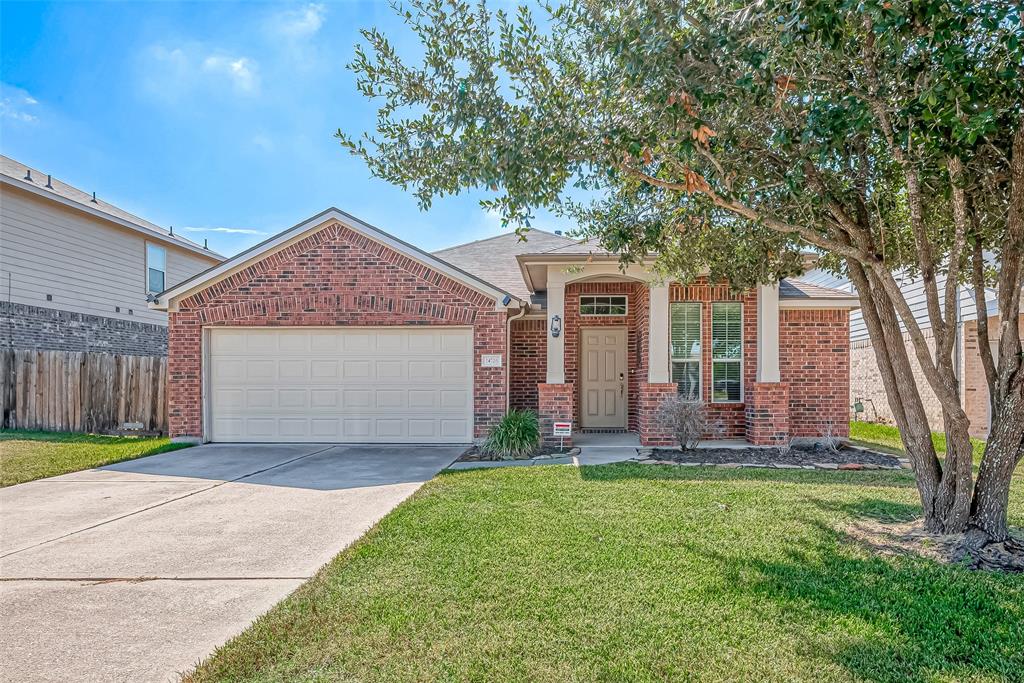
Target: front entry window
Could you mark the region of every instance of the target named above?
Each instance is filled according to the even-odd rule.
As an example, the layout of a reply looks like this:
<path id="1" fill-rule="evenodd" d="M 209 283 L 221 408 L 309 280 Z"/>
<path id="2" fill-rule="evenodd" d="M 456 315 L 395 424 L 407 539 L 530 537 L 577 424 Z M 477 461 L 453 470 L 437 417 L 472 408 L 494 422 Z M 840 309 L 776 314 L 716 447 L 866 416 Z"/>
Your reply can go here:
<path id="1" fill-rule="evenodd" d="M 712 304 L 712 401 L 721 403 L 742 401 L 742 353 L 743 349 L 742 332 L 742 304 L 738 302 L 717 302 Z"/>
<path id="2" fill-rule="evenodd" d="M 584 316 L 607 315 L 621 316 L 627 313 L 627 296 L 592 296 L 586 295 L 579 298 L 580 314 Z"/>
<path id="3" fill-rule="evenodd" d="M 697 302 L 671 303 L 671 318 L 670 322 L 672 381 L 678 384 L 678 393 L 687 400 L 699 401 L 701 397 L 701 304 Z"/>

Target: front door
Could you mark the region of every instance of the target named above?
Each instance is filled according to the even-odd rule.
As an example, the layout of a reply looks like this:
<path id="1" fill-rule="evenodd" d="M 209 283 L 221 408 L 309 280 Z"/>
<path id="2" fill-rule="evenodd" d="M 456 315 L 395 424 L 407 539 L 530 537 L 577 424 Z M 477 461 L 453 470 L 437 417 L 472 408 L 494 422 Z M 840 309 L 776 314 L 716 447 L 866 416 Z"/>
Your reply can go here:
<path id="1" fill-rule="evenodd" d="M 625 429 L 627 410 L 626 330 L 622 328 L 583 328 L 581 332 L 582 343 L 581 356 L 581 419 L 583 428 L 598 429 Z"/>

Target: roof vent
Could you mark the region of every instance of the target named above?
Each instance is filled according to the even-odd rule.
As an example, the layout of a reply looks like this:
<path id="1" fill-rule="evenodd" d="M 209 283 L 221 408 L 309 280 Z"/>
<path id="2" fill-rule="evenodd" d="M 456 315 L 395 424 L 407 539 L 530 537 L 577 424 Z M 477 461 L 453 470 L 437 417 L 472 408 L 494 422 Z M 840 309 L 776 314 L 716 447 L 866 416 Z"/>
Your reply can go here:
<path id="1" fill-rule="evenodd" d="M 169 228 L 169 233 L 172 237 L 174 235 L 173 226 L 174 225 L 170 225 Z"/>
<path id="2" fill-rule="evenodd" d="M 204 238 L 204 243 L 203 248 L 208 250 L 208 239 Z"/>
<path id="3" fill-rule="evenodd" d="M 93 203 L 97 203 L 96 193 L 95 190 L 92 194 L 92 197 L 91 202 Z"/>
<path id="4" fill-rule="evenodd" d="M 31 169 L 26 169 L 26 174 L 23 179 L 30 182 L 34 182 L 33 181 L 31 173 Z"/>
<path id="5" fill-rule="evenodd" d="M 556 230 L 555 229 L 554 234 L 560 236 L 563 234 L 562 230 Z"/>
<path id="6" fill-rule="evenodd" d="M 45 187 L 51 189 L 53 189 L 52 182 L 52 175 L 48 174 L 47 179 L 47 183 Z"/>

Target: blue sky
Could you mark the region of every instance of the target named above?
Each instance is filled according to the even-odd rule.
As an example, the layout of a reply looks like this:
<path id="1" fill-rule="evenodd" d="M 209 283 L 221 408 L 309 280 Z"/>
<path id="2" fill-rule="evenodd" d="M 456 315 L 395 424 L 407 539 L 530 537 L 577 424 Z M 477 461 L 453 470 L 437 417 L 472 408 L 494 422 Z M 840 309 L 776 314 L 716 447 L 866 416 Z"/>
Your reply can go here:
<path id="1" fill-rule="evenodd" d="M 197 3 L 36 3 L 0 2 L 0 151 L 163 226 L 172 225 L 197 241 L 208 238 L 212 249 L 230 255 L 333 205 L 428 250 L 499 234 L 501 222 L 478 207 L 479 193 L 438 200 L 429 212 L 421 212 L 410 194 L 371 177 L 362 162 L 341 149 L 332 135 L 338 128 L 359 133 L 373 127 L 377 107 L 357 94 L 352 73 L 345 68 L 362 27 L 376 26 L 395 38 L 400 49 L 416 54 L 414 40 L 384 1 L 301 4 L 211 2 Z M 569 228 L 542 214 L 536 227 Z"/>

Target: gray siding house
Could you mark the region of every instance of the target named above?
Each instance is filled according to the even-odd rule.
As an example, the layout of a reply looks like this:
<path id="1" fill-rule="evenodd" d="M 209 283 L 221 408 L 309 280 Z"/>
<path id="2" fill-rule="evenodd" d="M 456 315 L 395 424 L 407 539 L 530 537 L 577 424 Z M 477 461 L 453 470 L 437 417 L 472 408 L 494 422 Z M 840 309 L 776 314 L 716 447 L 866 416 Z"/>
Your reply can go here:
<path id="1" fill-rule="evenodd" d="M 167 355 L 167 313 L 150 309 L 146 298 L 223 261 L 223 257 L 196 243 L 4 155 L 0 159 L 0 348 L 88 351 L 144 355 Z"/>

